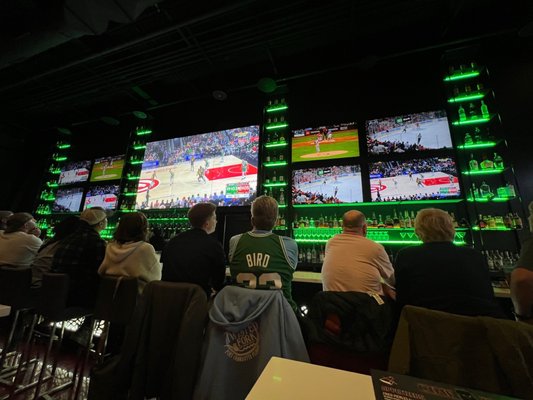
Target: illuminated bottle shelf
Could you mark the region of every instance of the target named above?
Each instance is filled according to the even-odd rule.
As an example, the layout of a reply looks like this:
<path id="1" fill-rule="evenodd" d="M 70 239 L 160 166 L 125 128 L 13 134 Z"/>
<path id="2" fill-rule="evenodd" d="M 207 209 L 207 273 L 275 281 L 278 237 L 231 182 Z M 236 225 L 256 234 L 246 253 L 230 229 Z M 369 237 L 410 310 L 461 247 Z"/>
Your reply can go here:
<path id="1" fill-rule="evenodd" d="M 143 136 L 148 135 L 152 133 L 152 130 L 148 129 L 143 129 L 141 130 L 137 130 L 136 133 L 137 136 Z"/>
<path id="2" fill-rule="evenodd" d="M 277 123 L 272 123 L 265 126 L 265 129 L 268 130 L 281 129 L 289 126 L 287 122 L 279 122 Z"/>
<path id="3" fill-rule="evenodd" d="M 148 221 L 151 223 L 160 223 L 179 222 L 187 222 L 189 221 L 187 217 L 162 217 L 160 218 L 148 218 Z"/>
<path id="4" fill-rule="evenodd" d="M 465 93 L 464 93 L 448 99 L 448 103 L 457 103 L 471 101 L 479 100 L 484 98 L 487 92 L 483 91 L 477 91 L 479 92 Z"/>
<path id="5" fill-rule="evenodd" d="M 274 167 L 287 166 L 287 161 L 277 161 L 273 162 L 267 162 L 263 163 L 263 166 L 269 168 Z"/>
<path id="6" fill-rule="evenodd" d="M 143 163 L 143 160 L 130 160 L 130 164 L 134 165 L 138 165 Z"/>
<path id="7" fill-rule="evenodd" d="M 287 186 L 287 182 L 270 182 L 268 183 L 264 183 L 263 186 L 266 187 L 283 187 Z"/>
<path id="8" fill-rule="evenodd" d="M 130 213 L 137 212 L 137 210 L 135 209 L 129 209 L 126 208 L 118 210 L 122 213 Z"/>
<path id="9" fill-rule="evenodd" d="M 54 160 L 60 162 L 58 161 L 63 161 L 67 160 L 67 157 L 65 156 L 58 155 L 53 158 Z"/>
<path id="10" fill-rule="evenodd" d="M 463 201 L 463 199 L 460 198 L 456 199 L 428 200 L 411 200 L 391 202 L 367 202 L 345 203 L 337 203 L 315 204 L 294 204 L 293 207 L 296 208 L 314 208 L 337 207 L 356 207 L 379 206 L 389 206 L 412 205 L 442 204 L 451 204 L 458 203 Z"/>
<path id="11" fill-rule="evenodd" d="M 268 148 L 277 148 L 284 147 L 288 146 L 288 142 L 284 141 L 280 141 L 276 142 L 270 142 L 265 144 L 265 147 Z"/>
<path id="12" fill-rule="evenodd" d="M 505 171 L 508 168 L 495 168 L 491 169 L 484 169 L 468 171 L 464 171 L 463 174 L 466 175 L 490 175 L 499 174 Z"/>
<path id="13" fill-rule="evenodd" d="M 50 188 L 57 188 L 59 186 L 57 182 L 47 182 L 46 186 L 47 185 Z"/>
<path id="14" fill-rule="evenodd" d="M 469 125 L 486 123 L 490 121 L 494 116 L 496 114 L 492 114 L 486 117 L 481 116 L 477 116 L 472 118 L 461 121 L 454 121 L 451 123 L 455 126 L 458 126 Z"/>
<path id="15" fill-rule="evenodd" d="M 129 176 L 128 175 L 127 180 L 139 180 L 140 178 L 140 176 Z"/>
<path id="16" fill-rule="evenodd" d="M 50 170 L 49 172 L 54 175 L 59 175 L 61 173 L 61 169 L 57 168 Z"/>
<path id="17" fill-rule="evenodd" d="M 481 228 L 478 226 L 474 226 L 472 229 L 472 230 L 477 231 L 498 231 L 505 232 L 512 231 L 516 230 L 516 229 L 505 227 L 487 228 Z"/>
<path id="18" fill-rule="evenodd" d="M 287 207 L 287 205 L 285 204 L 279 204 L 278 207 L 279 209 L 283 209 Z"/>
<path id="19" fill-rule="evenodd" d="M 129 197 L 138 195 L 137 194 L 137 192 L 124 192 L 123 195 Z"/>
<path id="20" fill-rule="evenodd" d="M 278 231 L 286 231 L 288 228 L 285 226 L 277 226 L 273 228 L 273 230 Z"/>
<path id="21" fill-rule="evenodd" d="M 146 149 L 146 145 L 134 145 L 133 148 L 135 150 L 139 150 Z"/>
<path id="22" fill-rule="evenodd" d="M 516 196 L 512 197 L 500 197 L 494 196 L 496 197 L 486 197 L 482 198 L 476 197 L 477 198 L 469 197 L 468 196 L 467 201 L 470 202 L 486 203 L 491 202 L 506 202 L 517 198 Z"/>
<path id="23" fill-rule="evenodd" d="M 65 143 L 61 144 L 58 144 L 57 147 L 59 149 L 67 149 L 71 147 L 71 144 Z"/>
<path id="24" fill-rule="evenodd" d="M 266 108 L 265 111 L 265 112 L 270 113 L 281 111 L 288 109 L 288 106 L 285 104 L 276 104 L 278 105 L 273 105 Z"/>
<path id="25" fill-rule="evenodd" d="M 449 82 L 468 79 L 476 77 L 480 75 L 480 71 L 478 70 L 471 70 L 467 71 L 460 71 L 453 74 L 447 76 L 443 79 L 445 82 Z"/>
<path id="26" fill-rule="evenodd" d="M 488 142 L 482 142 L 470 144 L 461 145 L 457 146 L 457 149 L 464 150 L 478 149 L 489 148 L 495 147 L 498 143 L 499 142 L 492 141 Z"/>

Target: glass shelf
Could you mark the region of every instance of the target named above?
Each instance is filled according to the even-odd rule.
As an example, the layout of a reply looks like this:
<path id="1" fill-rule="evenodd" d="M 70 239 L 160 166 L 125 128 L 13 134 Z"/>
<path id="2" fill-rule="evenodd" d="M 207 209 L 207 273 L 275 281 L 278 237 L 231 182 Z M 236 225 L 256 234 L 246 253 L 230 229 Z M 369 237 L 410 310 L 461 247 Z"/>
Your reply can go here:
<path id="1" fill-rule="evenodd" d="M 279 122 L 277 123 L 272 123 L 268 125 L 265 126 L 265 129 L 268 130 L 281 129 L 289 126 L 287 122 Z"/>
<path id="2" fill-rule="evenodd" d="M 55 161 L 59 161 L 58 162 L 67 160 L 67 157 L 65 156 L 57 156 L 53 158 Z"/>
<path id="3" fill-rule="evenodd" d="M 489 228 L 481 228 L 478 226 L 474 226 L 472 229 L 472 230 L 477 231 L 502 231 L 500 232 L 509 231 L 514 231 L 515 229 L 505 227 Z"/>
<path id="4" fill-rule="evenodd" d="M 135 209 L 120 209 L 119 212 L 124 213 L 130 213 L 137 212 L 137 210 Z"/>
<path id="5" fill-rule="evenodd" d="M 480 71 L 478 70 L 471 70 L 467 71 L 463 71 L 457 72 L 451 75 L 446 76 L 443 80 L 446 82 L 468 79 L 476 77 L 480 75 Z"/>
<path id="6" fill-rule="evenodd" d="M 123 195 L 129 197 L 136 196 L 137 194 L 137 192 L 124 192 Z"/>
<path id="7" fill-rule="evenodd" d="M 296 208 L 313 208 L 336 207 L 355 207 L 378 206 L 388 206 L 411 205 L 441 204 L 451 204 L 458 203 L 464 200 L 460 198 L 458 199 L 427 200 L 411 200 L 407 201 L 385 202 L 376 202 L 342 203 L 314 204 L 294 204 L 293 207 Z"/>
<path id="8" fill-rule="evenodd" d="M 455 126 L 459 126 L 476 124 L 480 124 L 489 122 L 494 116 L 496 114 L 492 114 L 487 117 L 479 116 L 477 116 L 473 118 L 462 121 L 454 121 L 451 123 Z"/>
<path id="9" fill-rule="evenodd" d="M 53 175 L 58 175 L 62 172 L 61 171 L 60 169 L 54 169 L 50 171 L 49 172 Z"/>
<path id="10" fill-rule="evenodd" d="M 490 202 L 506 202 L 518 198 L 515 196 L 513 197 L 506 197 L 478 198 L 474 198 L 470 197 L 466 199 L 468 200 L 466 201 L 471 202 L 485 203 Z"/>
<path id="11" fill-rule="evenodd" d="M 278 105 L 273 105 L 266 108 L 265 111 L 265 112 L 270 113 L 284 110 L 288 109 L 288 106 L 285 104 L 276 104 Z"/>
<path id="12" fill-rule="evenodd" d="M 267 162 L 263 163 L 263 166 L 268 168 L 273 167 L 285 166 L 288 164 L 287 161 L 276 161 L 274 162 Z"/>
<path id="13" fill-rule="evenodd" d="M 268 148 L 273 148 L 286 147 L 288 144 L 288 142 L 284 141 L 281 141 L 277 142 L 270 142 L 265 144 L 265 147 Z"/>
<path id="14" fill-rule="evenodd" d="M 465 175 L 488 175 L 499 174 L 505 171 L 508 168 L 495 168 L 491 169 L 484 169 L 469 171 L 467 171 L 461 172 Z"/>
<path id="15" fill-rule="evenodd" d="M 57 188 L 59 186 L 58 183 L 49 182 L 48 181 L 46 185 L 50 188 Z"/>
<path id="16" fill-rule="evenodd" d="M 139 150 L 146 149 L 146 145 L 136 145 L 134 146 L 133 147 L 134 150 Z"/>
<path id="17" fill-rule="evenodd" d="M 159 218 L 155 217 L 157 218 L 148 218 L 148 221 L 152 223 L 163 222 L 187 222 L 189 221 L 188 218 L 184 217 L 163 217 Z"/>
<path id="18" fill-rule="evenodd" d="M 271 182 L 269 183 L 265 183 L 264 182 L 263 187 L 282 187 L 287 186 L 287 182 Z"/>
<path id="19" fill-rule="evenodd" d="M 152 132 L 152 130 L 148 129 L 142 129 L 144 130 L 140 130 L 136 131 L 136 135 L 138 136 L 142 136 L 151 134 Z"/>
<path id="20" fill-rule="evenodd" d="M 130 164 L 134 165 L 138 165 L 143 163 L 143 160 L 132 160 L 131 159 Z"/>
<path id="21" fill-rule="evenodd" d="M 478 149 L 495 147 L 498 143 L 499 142 L 492 141 L 490 142 L 482 142 L 470 144 L 461 145 L 457 146 L 457 149 L 463 150 Z"/>
<path id="22" fill-rule="evenodd" d="M 67 149 L 71 147 L 71 144 L 67 144 L 66 143 L 58 145 L 57 144 L 57 148 L 60 149 Z"/>
<path id="23" fill-rule="evenodd" d="M 278 204 L 278 208 L 281 209 L 283 209 L 287 207 L 287 205 L 285 204 Z"/>
<path id="24" fill-rule="evenodd" d="M 277 226 L 272 229 L 275 231 L 286 231 L 288 228 L 285 226 Z"/>
<path id="25" fill-rule="evenodd" d="M 140 176 L 128 176 L 127 179 L 128 180 L 132 181 L 133 180 L 139 180 L 140 178 Z"/>
<path id="26" fill-rule="evenodd" d="M 486 91 L 476 91 L 478 92 L 464 93 L 463 93 L 449 99 L 448 98 L 448 103 L 459 103 L 463 102 L 479 100 L 484 98 L 486 94 Z"/>
<path id="27" fill-rule="evenodd" d="M 391 245 L 407 245 L 422 244 L 423 242 L 419 240 L 372 240 L 377 243 Z M 305 243 L 324 244 L 330 239 L 294 239 L 298 243 Z M 463 246 L 467 244 L 467 243 L 463 241 L 453 241 L 454 245 Z"/>

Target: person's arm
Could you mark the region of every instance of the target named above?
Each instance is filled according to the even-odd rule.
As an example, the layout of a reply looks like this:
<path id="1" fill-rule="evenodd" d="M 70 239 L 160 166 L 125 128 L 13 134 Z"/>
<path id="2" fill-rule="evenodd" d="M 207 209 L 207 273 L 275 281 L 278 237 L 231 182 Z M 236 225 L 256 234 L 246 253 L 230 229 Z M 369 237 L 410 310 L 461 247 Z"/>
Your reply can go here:
<path id="1" fill-rule="evenodd" d="M 519 266 L 512 271 L 510 288 L 511 290 L 511 298 L 513 303 L 515 316 L 517 320 L 533 324 L 533 271 Z"/>
<path id="2" fill-rule="evenodd" d="M 240 235 L 236 235 L 230 238 L 229 244 L 228 255 L 228 262 L 231 263 L 233 259 L 233 256 L 239 240 L 242 235 L 243 234 L 238 234 Z"/>
<path id="3" fill-rule="evenodd" d="M 141 272 L 140 278 L 146 282 L 150 282 L 156 280 L 161 280 L 162 271 L 161 266 L 158 260 L 155 251 L 154 247 L 149 243 L 145 243 L 143 247 L 143 263 L 146 268 Z"/>
<path id="4" fill-rule="evenodd" d="M 293 239 L 285 236 L 281 236 L 283 243 L 287 256 L 288 259 L 293 270 L 296 270 L 297 265 L 298 261 L 298 247 L 296 241 Z"/>
<path id="5" fill-rule="evenodd" d="M 376 260 L 379 272 L 381 277 L 386 284 L 390 286 L 394 286 L 395 282 L 394 269 L 388 255 L 385 250 L 384 246 L 380 246 L 376 253 Z"/>

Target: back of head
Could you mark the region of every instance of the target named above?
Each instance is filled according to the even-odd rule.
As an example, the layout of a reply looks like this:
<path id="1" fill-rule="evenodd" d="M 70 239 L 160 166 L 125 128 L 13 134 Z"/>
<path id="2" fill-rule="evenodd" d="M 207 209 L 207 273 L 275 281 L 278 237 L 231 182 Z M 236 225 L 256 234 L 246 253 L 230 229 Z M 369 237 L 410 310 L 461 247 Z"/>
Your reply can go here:
<path id="1" fill-rule="evenodd" d="M 434 208 L 428 208 L 419 211 L 416 216 L 414 226 L 416 235 L 425 243 L 434 242 L 452 242 L 455 236 L 455 231 L 452 217 L 446 212 L 442 210 Z"/>
<path id="2" fill-rule="evenodd" d="M 198 203 L 193 206 L 189 210 L 187 215 L 191 225 L 194 228 L 202 229 L 205 223 L 206 223 L 216 210 L 216 206 L 214 204 L 207 202 L 203 203 Z"/>
<path id="3" fill-rule="evenodd" d="M 252 203 L 251 208 L 252 224 L 255 229 L 269 231 L 273 229 L 276 224 L 278 217 L 278 202 L 272 197 L 263 195 L 256 198 Z"/>
<path id="4" fill-rule="evenodd" d="M 10 233 L 20 231 L 29 231 L 28 222 L 33 221 L 33 217 L 30 213 L 20 212 L 11 215 L 6 222 L 6 226 L 5 233 Z"/>
<path id="5" fill-rule="evenodd" d="M 0 230 L 4 230 L 6 228 L 6 224 L 7 220 L 13 213 L 12 211 L 4 210 L 0 210 Z"/>
<path id="6" fill-rule="evenodd" d="M 101 207 L 93 207 L 85 210 L 81 213 L 80 218 L 81 221 L 85 221 L 87 223 L 91 226 L 95 226 L 107 218 L 106 211 Z"/>
<path id="7" fill-rule="evenodd" d="M 118 224 L 118 226 L 114 234 L 114 240 L 120 243 L 142 241 L 146 241 L 148 230 L 148 221 L 145 215 L 139 211 L 134 213 L 129 213 L 122 216 Z"/>
<path id="8" fill-rule="evenodd" d="M 363 233 L 363 228 L 366 224 L 366 218 L 364 214 L 356 210 L 351 210 L 346 212 L 343 216 L 342 223 L 343 231 L 346 232 Z"/>

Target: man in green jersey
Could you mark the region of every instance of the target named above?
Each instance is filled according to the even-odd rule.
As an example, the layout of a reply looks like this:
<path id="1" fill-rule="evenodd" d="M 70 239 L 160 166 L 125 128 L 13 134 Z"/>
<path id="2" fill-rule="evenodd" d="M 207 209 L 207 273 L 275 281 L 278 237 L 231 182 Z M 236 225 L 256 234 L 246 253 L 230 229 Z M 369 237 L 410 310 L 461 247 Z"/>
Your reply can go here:
<path id="1" fill-rule="evenodd" d="M 272 230 L 278 218 L 278 202 L 272 197 L 263 195 L 255 199 L 251 206 L 251 222 L 253 227 L 252 231 L 234 236 L 230 239 L 229 250 L 230 271 L 232 278 L 237 284 L 253 289 L 282 289 L 284 296 L 295 311 L 296 305 L 291 296 L 291 289 L 293 274 L 297 266 L 298 250 L 296 242 L 291 238 L 274 234 Z"/>

